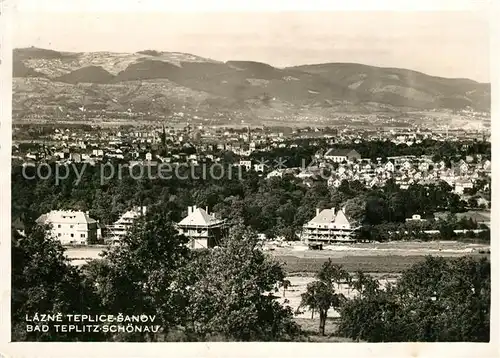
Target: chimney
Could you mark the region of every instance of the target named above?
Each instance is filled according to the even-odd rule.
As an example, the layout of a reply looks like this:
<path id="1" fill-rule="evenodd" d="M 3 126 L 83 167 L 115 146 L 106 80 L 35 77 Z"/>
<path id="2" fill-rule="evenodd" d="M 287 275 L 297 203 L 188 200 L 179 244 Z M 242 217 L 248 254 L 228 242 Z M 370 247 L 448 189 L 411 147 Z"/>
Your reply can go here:
<path id="1" fill-rule="evenodd" d="M 336 212 L 335 208 L 331 208 L 332 214 L 334 218 L 335 216 L 335 210 Z"/>
<path id="2" fill-rule="evenodd" d="M 317 217 L 320 213 L 320 209 L 318 208 L 316 208 L 316 215 Z"/>
<path id="3" fill-rule="evenodd" d="M 342 207 L 342 211 L 345 215 L 345 207 L 346 206 Z"/>
<path id="4" fill-rule="evenodd" d="M 188 206 L 188 214 L 189 216 L 192 212 L 192 207 L 190 206 Z"/>
<path id="5" fill-rule="evenodd" d="M 195 204 L 193 207 L 192 205 L 192 213 L 194 213 L 197 207 L 196 206 Z"/>
<path id="6" fill-rule="evenodd" d="M 146 215 L 147 208 L 148 207 L 144 206 L 142 208 L 142 215 Z"/>
<path id="7" fill-rule="evenodd" d="M 208 215 L 209 213 L 209 208 L 210 207 L 206 206 L 206 211 Z"/>

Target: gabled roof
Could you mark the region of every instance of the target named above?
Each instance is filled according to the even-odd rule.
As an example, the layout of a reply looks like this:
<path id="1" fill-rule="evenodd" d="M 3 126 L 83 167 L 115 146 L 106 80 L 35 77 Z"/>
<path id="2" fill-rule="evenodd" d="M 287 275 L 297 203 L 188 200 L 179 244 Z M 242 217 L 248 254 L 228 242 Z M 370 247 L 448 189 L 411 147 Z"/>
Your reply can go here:
<path id="1" fill-rule="evenodd" d="M 59 223 L 74 223 L 78 224 L 82 223 L 91 224 L 97 223 L 97 221 L 89 217 L 88 214 L 81 211 L 58 210 L 54 210 L 42 215 L 36 220 L 36 224 L 48 224 L 56 222 Z"/>
<path id="2" fill-rule="evenodd" d="M 336 225 L 350 225 L 349 220 L 345 214 L 342 210 L 327 209 L 323 209 L 322 211 L 311 220 L 310 219 L 309 223 L 314 224 L 322 224 L 333 223 Z"/>
<path id="3" fill-rule="evenodd" d="M 334 223 L 337 225 L 348 225 L 350 224 L 349 221 L 343 211 L 339 210 L 336 215 Z"/>
<path id="4" fill-rule="evenodd" d="M 200 208 L 195 208 L 195 210 L 177 224 L 180 226 L 210 226 L 223 223 L 223 220 L 216 219 L 213 215 L 209 215 L 204 209 Z"/>
<path id="5" fill-rule="evenodd" d="M 42 214 L 42 215 L 34 221 L 38 224 L 42 224 L 42 225 L 46 223 L 47 221 L 47 214 Z"/>
<path id="6" fill-rule="evenodd" d="M 323 223 L 329 223 L 334 221 L 334 213 L 332 209 L 324 209 L 309 222 L 314 223 L 320 224 Z"/>

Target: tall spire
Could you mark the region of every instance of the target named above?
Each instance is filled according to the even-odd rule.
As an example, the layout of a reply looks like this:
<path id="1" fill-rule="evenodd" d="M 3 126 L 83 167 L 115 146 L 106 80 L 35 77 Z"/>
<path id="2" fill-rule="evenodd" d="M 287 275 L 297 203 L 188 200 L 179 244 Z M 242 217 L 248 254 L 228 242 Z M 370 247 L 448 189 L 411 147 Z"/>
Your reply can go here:
<path id="1" fill-rule="evenodd" d="M 162 124 L 162 128 L 161 141 L 162 146 L 165 147 L 166 141 L 166 135 L 165 126 L 166 125 Z"/>

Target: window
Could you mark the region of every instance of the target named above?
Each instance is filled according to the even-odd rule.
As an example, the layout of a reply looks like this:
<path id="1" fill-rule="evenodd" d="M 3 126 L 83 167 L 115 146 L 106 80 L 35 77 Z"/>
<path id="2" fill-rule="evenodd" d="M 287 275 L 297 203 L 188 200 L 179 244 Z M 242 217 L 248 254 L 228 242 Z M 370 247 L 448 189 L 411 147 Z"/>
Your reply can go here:
<path id="1" fill-rule="evenodd" d="M 70 228 L 73 228 L 74 226 L 75 225 L 70 225 Z"/>
<path id="2" fill-rule="evenodd" d="M 61 226 L 62 225 L 58 224 L 58 228 L 61 228 Z"/>
<path id="3" fill-rule="evenodd" d="M 74 236 L 73 232 L 72 234 L 70 234 L 71 237 L 75 237 Z"/>
<path id="4" fill-rule="evenodd" d="M 62 234 L 60 233 L 58 233 L 58 237 L 61 237 Z"/>
<path id="5" fill-rule="evenodd" d="M 82 238 L 85 238 L 85 234 L 83 232 L 81 235 Z"/>

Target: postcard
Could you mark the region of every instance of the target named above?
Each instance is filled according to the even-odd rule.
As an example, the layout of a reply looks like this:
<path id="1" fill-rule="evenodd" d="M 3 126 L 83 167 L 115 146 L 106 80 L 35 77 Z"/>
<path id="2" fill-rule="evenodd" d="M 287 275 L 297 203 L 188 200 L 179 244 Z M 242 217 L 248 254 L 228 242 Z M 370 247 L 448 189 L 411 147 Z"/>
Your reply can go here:
<path id="1" fill-rule="evenodd" d="M 64 3 L 56 1 L 3 3 L 2 79 L 2 178 L 2 245 L 6 284 L 2 291 L 2 328 L 8 337 L 0 353 L 14 357 L 16 349 L 27 349 L 22 356 L 55 356 L 67 348 L 66 356 L 164 354 L 184 356 L 237 355 L 249 356 L 354 355 L 416 356 L 453 354 L 491 356 L 497 355 L 498 311 L 492 298 L 497 292 L 494 269 L 495 239 L 492 139 L 492 6 L 475 3 L 468 8 L 399 11 L 383 8 L 309 10 L 269 4 L 254 11 L 216 4 L 175 10 L 155 2 L 116 2 L 115 6 L 93 2 Z"/>

